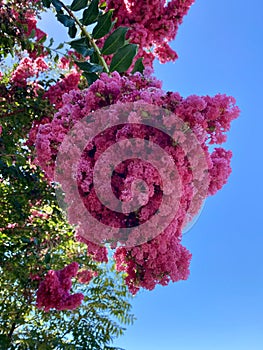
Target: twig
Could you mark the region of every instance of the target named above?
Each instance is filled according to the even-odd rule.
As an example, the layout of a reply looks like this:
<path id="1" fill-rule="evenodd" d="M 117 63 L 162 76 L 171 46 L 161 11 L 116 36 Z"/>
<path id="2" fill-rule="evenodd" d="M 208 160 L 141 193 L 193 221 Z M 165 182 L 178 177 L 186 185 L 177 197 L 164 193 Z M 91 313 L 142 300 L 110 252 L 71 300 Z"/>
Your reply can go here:
<path id="1" fill-rule="evenodd" d="M 77 24 L 81 30 L 85 35 L 89 41 L 91 45 L 94 49 L 95 51 L 98 55 L 100 62 L 104 69 L 105 69 L 106 73 L 110 74 L 110 72 L 108 66 L 101 53 L 99 48 L 96 44 L 94 40 L 85 27 L 78 19 L 74 14 L 66 5 L 62 3 L 63 4 L 62 6 L 65 10 L 74 20 Z"/>

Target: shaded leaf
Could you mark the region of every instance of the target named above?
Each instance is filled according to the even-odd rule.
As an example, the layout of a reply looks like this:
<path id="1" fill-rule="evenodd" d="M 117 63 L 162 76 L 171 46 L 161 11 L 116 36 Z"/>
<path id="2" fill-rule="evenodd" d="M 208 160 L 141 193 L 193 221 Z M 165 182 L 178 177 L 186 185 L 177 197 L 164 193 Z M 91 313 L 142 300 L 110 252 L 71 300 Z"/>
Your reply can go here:
<path id="1" fill-rule="evenodd" d="M 99 64 L 100 60 L 99 62 L 99 58 L 98 55 L 95 51 L 90 58 L 90 62 Z"/>
<path id="2" fill-rule="evenodd" d="M 88 42 L 86 38 L 82 38 L 69 42 L 69 44 L 73 50 L 74 49 L 77 52 L 84 56 L 85 57 L 90 56 L 93 54 L 94 50 L 93 48 L 90 48 Z"/>
<path id="3" fill-rule="evenodd" d="M 49 8 L 51 4 L 51 0 L 43 0 L 42 3 L 43 1 L 43 6 Z"/>
<path id="4" fill-rule="evenodd" d="M 92 35 L 94 39 L 99 39 L 108 34 L 111 29 L 113 24 L 112 22 L 112 18 L 113 10 L 111 10 L 98 17 L 98 22 L 96 26 L 94 28 L 92 32 Z"/>
<path id="5" fill-rule="evenodd" d="M 45 256 L 44 261 L 46 264 L 50 262 L 51 258 L 50 252 L 49 254 L 48 252 Z"/>
<path id="6" fill-rule="evenodd" d="M 127 71 L 130 66 L 131 66 L 133 59 L 137 53 L 138 48 L 136 44 L 127 44 L 118 50 L 114 56 L 113 56 L 110 67 L 110 71 L 112 72 L 114 71 L 123 72 Z"/>
<path id="7" fill-rule="evenodd" d="M 86 0 L 74 0 L 71 5 L 70 8 L 73 11 L 78 11 L 85 8 L 87 5 L 88 1 Z"/>
<path id="8" fill-rule="evenodd" d="M 134 74 L 136 72 L 138 72 L 143 73 L 143 72 L 145 68 L 142 62 L 143 60 L 143 58 L 140 58 L 136 60 L 134 67 L 131 73 Z"/>
<path id="9" fill-rule="evenodd" d="M 63 14 L 59 13 L 58 12 L 56 16 L 58 20 L 59 21 L 66 27 L 71 27 L 75 25 L 75 23 L 74 18 L 73 20 L 70 16 Z"/>
<path id="10" fill-rule="evenodd" d="M 107 38 L 105 42 L 102 50 L 102 54 L 108 55 L 114 53 L 125 44 L 125 40 L 126 34 L 129 28 L 127 27 L 119 27 Z"/>
<path id="11" fill-rule="evenodd" d="M 77 29 L 75 25 L 74 25 L 70 27 L 69 28 L 68 33 L 70 37 L 71 38 L 75 38 L 75 37 L 77 33 Z"/>
<path id="12" fill-rule="evenodd" d="M 57 11 L 60 11 L 63 5 L 63 3 L 61 1 L 57 0 L 51 0 L 51 2 Z"/>
<path id="13" fill-rule="evenodd" d="M 89 85 L 90 85 L 94 82 L 99 78 L 97 74 L 95 73 L 89 73 L 85 71 L 81 74 L 87 79 Z"/>
<path id="14" fill-rule="evenodd" d="M 102 66 L 98 64 L 92 63 L 85 61 L 86 62 L 81 62 L 75 61 L 75 62 L 81 70 L 85 71 L 89 73 L 103 72 L 103 68 Z"/>
<path id="15" fill-rule="evenodd" d="M 99 0 L 93 0 L 89 6 L 83 13 L 83 17 L 81 21 L 82 21 L 83 25 L 88 25 L 94 23 L 97 19 L 99 15 L 99 7 L 98 9 Z"/>

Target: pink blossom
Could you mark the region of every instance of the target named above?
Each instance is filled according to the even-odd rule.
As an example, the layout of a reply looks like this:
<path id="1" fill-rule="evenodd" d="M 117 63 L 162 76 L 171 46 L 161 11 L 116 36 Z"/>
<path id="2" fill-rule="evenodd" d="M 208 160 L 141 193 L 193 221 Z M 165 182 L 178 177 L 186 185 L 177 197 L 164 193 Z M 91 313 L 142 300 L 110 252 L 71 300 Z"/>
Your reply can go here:
<path id="1" fill-rule="evenodd" d="M 50 103 L 54 105 L 56 109 L 60 108 L 62 105 L 62 96 L 66 93 L 70 92 L 70 91 L 78 88 L 78 86 L 80 78 L 80 74 L 75 72 L 74 72 L 67 75 L 63 79 L 59 80 L 56 84 L 52 85 L 44 95 L 44 97 L 48 99 Z"/>
<path id="2" fill-rule="evenodd" d="M 91 270 L 82 270 L 78 272 L 77 277 L 79 282 L 84 284 L 88 284 L 92 279 L 93 278 L 97 275 L 97 273 Z"/>
<path id="3" fill-rule="evenodd" d="M 220 143 L 229 129 L 231 123 L 238 115 L 239 111 L 233 98 L 222 95 L 200 97 L 195 95 L 183 98 L 177 93 L 166 92 L 161 89 L 161 83 L 152 76 L 148 68 L 144 77 L 139 73 L 132 75 L 120 76 L 116 71 L 110 76 L 104 74 L 86 90 L 72 90 L 64 94 L 60 102 L 61 107 L 50 122 L 39 127 L 36 143 L 38 162 L 52 182 L 54 175 L 55 161 L 59 146 L 70 128 L 80 120 L 98 110 L 102 113 L 102 107 L 111 105 L 118 114 L 118 106 L 125 106 L 127 102 L 139 101 L 143 105 L 146 101 L 149 109 L 140 115 L 135 111 L 130 114 L 130 121 L 137 121 L 140 125 L 130 124 L 108 128 L 103 134 L 97 135 L 87 146 L 80 160 L 77 172 L 77 183 L 82 202 L 91 215 L 104 224 L 116 228 L 135 226 L 128 239 L 129 246 L 136 246 L 141 233 L 135 227 L 149 220 L 158 210 L 164 194 L 159 174 L 165 174 L 165 166 L 161 166 L 156 170 L 148 164 L 137 160 L 128 160 L 117 166 L 112 177 L 112 190 L 115 196 L 125 203 L 132 198 L 132 187 L 136 180 L 143 180 L 147 185 L 147 195 L 139 197 L 138 201 L 141 206 L 135 215 L 131 216 L 122 212 L 113 212 L 100 202 L 94 189 L 92 176 L 94 165 L 107 148 L 122 140 L 131 138 L 148 139 L 162 147 L 173 159 L 176 165 L 182 188 L 178 198 L 179 207 L 168 227 L 158 236 L 138 247 L 130 248 L 117 248 L 115 254 L 117 269 L 126 273 L 126 282 L 131 292 L 136 293 L 140 288 L 153 289 L 156 284 L 166 285 L 171 281 L 183 280 L 188 278 L 191 255 L 181 244 L 182 230 L 185 224 L 198 213 L 200 206 L 200 195 L 203 199 L 209 194 L 213 194 L 225 184 L 230 173 L 230 153 L 222 149 L 217 149 L 210 155 L 208 142 Z M 172 142 L 168 135 L 154 128 L 150 129 L 139 122 L 150 113 L 151 117 L 155 116 L 155 106 L 163 107 L 181 120 L 181 127 L 172 131 L 176 142 Z M 107 261 L 107 249 L 85 239 L 85 232 L 97 230 L 88 223 L 83 223 L 77 230 L 76 239 L 87 244 L 87 252 L 97 261 Z M 173 128 L 174 122 L 172 115 L 164 113 L 161 117 L 164 131 Z M 208 166 L 208 193 L 204 189 L 205 178 L 202 161 Z M 77 208 L 71 207 L 69 213 L 69 220 L 78 218 L 79 213 Z M 172 206 L 168 204 L 162 211 L 164 221 Z M 127 142 L 125 150 L 127 154 L 136 147 Z M 74 149 L 68 145 L 67 159 L 74 154 Z M 70 185 L 71 177 L 70 172 L 62 175 Z M 126 240 L 120 235 L 116 234 L 116 239 L 121 243 Z M 66 200 L 71 201 L 73 194 L 69 191 Z M 176 194 L 167 189 L 166 196 Z M 78 136 L 81 140 L 84 136 L 80 129 Z M 109 116 L 115 120 L 114 111 Z M 200 159 L 200 148 L 204 157 Z M 158 111 L 155 118 L 161 118 Z M 199 142 L 192 142 L 194 136 Z M 191 136 L 189 130 L 193 131 Z"/>
<path id="4" fill-rule="evenodd" d="M 215 148 L 215 149 L 211 155 L 212 164 L 213 164 L 211 169 L 210 170 L 210 175 L 211 179 L 209 188 L 209 192 L 212 196 L 213 195 L 219 190 L 223 187 L 224 184 L 226 184 L 228 178 L 231 173 L 231 171 L 230 162 L 232 157 L 232 153 L 231 151 L 227 151 L 222 148 Z"/>
<path id="5" fill-rule="evenodd" d="M 114 9 L 114 16 L 117 20 L 117 26 L 127 26 L 130 28 L 128 32 L 128 38 L 134 43 L 139 44 L 139 49 L 137 57 L 144 57 L 143 61 L 145 66 L 152 65 L 154 57 L 156 57 L 163 63 L 169 61 L 173 61 L 177 59 L 177 54 L 169 47 L 168 42 L 175 39 L 179 27 L 184 17 L 195 0 L 173 0 L 168 2 L 164 0 L 148 0 L 144 1 L 136 0 L 107 0 L 107 9 Z M 154 49 L 153 53 L 148 51 Z"/>
<path id="6" fill-rule="evenodd" d="M 49 270 L 45 278 L 40 284 L 37 293 L 37 299 L 36 304 L 39 309 L 43 308 L 47 313 L 51 308 L 55 308 L 57 310 L 72 310 L 78 307 L 81 303 L 84 297 L 85 296 L 81 293 L 70 294 L 70 290 L 72 286 L 71 278 L 76 276 L 79 266 L 75 261 L 69 265 L 67 265 L 64 269 L 56 271 L 54 270 Z"/>

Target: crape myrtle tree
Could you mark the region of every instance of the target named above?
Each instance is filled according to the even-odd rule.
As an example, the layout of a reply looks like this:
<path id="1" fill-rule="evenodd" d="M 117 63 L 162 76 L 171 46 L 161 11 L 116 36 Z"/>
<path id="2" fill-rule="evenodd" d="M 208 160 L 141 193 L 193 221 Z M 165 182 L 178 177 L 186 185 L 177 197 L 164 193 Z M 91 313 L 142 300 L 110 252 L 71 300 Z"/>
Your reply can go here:
<path id="1" fill-rule="evenodd" d="M 30 130 L 56 112 L 56 107 L 43 95 L 55 82 L 62 82 L 61 93 L 72 89 L 64 80 L 65 70 L 58 68 L 57 51 L 44 46 L 45 34 L 36 27 L 37 17 L 43 9 L 42 4 L 29 1 L 9 1 L 0 3 L 1 42 L 0 115 L 0 225 L 1 255 L 0 349 L 111 349 L 112 340 L 123 333 L 125 325 L 133 322 L 128 291 L 122 276 L 111 266 L 97 263 L 89 256 L 85 245 L 75 241 L 73 227 L 68 224 L 57 203 L 53 187 L 33 161 L 34 148 L 29 141 Z M 50 279 L 51 285 L 49 289 L 39 285 L 45 277 Z M 79 81 L 75 79 L 73 87 L 77 87 Z M 81 303 L 80 308 L 75 307 Z"/>
<path id="2" fill-rule="evenodd" d="M 231 172 L 230 163 L 232 153 L 221 147 L 231 123 L 239 114 L 234 98 L 225 95 L 181 97 L 179 93 L 162 90 L 162 83 L 153 76 L 153 62 L 156 58 L 162 63 L 177 60 L 177 55 L 169 45 L 194 0 L 149 1 L 109 0 L 75 0 L 70 3 L 58 0 L 0 1 L 1 66 L 0 81 L 0 170 L 0 187 L 1 285 L 1 345 L 8 349 L 68 348 L 77 349 L 108 349 L 113 338 L 123 333 L 123 325 L 133 321 L 128 300 L 128 290 L 134 295 L 142 288 L 152 290 L 158 284 L 164 285 L 188 278 L 191 254 L 181 243 L 184 226 L 198 213 L 202 201 L 222 188 Z M 138 197 L 139 208 L 130 212 L 110 209 L 99 200 L 93 180 L 95 164 L 107 149 L 124 140 L 132 140 L 124 146 L 128 158 L 112 169 L 112 191 L 124 206 L 133 198 L 132 185 L 138 177 L 146 183 L 149 192 Z M 135 139 L 158 144 L 176 164 L 178 177 L 170 182 L 180 182 L 180 196 L 162 180 L 167 176 L 167 159 L 160 156 L 160 166 L 154 168 L 149 159 L 145 162 L 132 156 L 139 143 Z M 84 149 L 76 164 L 74 160 L 75 144 L 67 140 L 67 136 L 84 118 L 89 126 L 104 119 L 105 109 L 108 128 L 94 136 Z M 68 41 L 57 46 L 38 26 L 37 21 L 43 11 L 48 11 L 51 20 L 58 20 L 68 33 Z M 140 226 L 147 222 L 159 212 L 166 224 L 156 235 L 143 240 Z M 87 220 L 83 220 L 83 208 L 79 207 L 80 201 L 96 221 L 115 229 L 113 236 L 96 238 L 102 232 Z M 59 182 L 64 183 L 64 203 L 68 212 L 66 218 L 56 198 Z M 76 132 L 76 145 L 85 139 L 85 127 Z M 113 124 L 121 114 L 128 115 L 128 123 Z M 73 190 L 72 177 L 77 184 L 78 201 Z M 166 202 L 166 210 L 161 208 L 163 198 Z M 161 221 L 151 227 L 153 231 Z M 128 228 L 129 235 L 122 234 Z M 168 221 L 168 210 L 172 218 Z M 103 178 L 100 183 L 104 189 Z"/>

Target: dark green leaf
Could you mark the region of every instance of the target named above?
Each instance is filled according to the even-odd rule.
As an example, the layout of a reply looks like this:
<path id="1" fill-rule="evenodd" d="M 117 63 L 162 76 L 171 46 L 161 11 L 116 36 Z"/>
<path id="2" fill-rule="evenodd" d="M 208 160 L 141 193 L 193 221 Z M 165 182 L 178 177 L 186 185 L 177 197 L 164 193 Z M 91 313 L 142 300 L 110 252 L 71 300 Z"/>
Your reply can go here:
<path id="1" fill-rule="evenodd" d="M 63 5 L 63 3 L 61 1 L 57 0 L 51 0 L 51 2 L 58 12 L 59 11 L 60 11 Z"/>
<path id="2" fill-rule="evenodd" d="M 142 62 L 143 60 L 143 58 L 140 58 L 136 60 L 134 67 L 131 73 L 134 74 L 136 72 L 138 72 L 143 73 L 143 72 L 145 68 Z"/>
<path id="3" fill-rule="evenodd" d="M 97 74 L 95 73 L 89 73 L 84 71 L 82 74 L 87 80 L 89 85 L 90 85 L 94 82 L 99 78 Z"/>
<path id="4" fill-rule="evenodd" d="M 107 38 L 105 42 L 102 50 L 102 54 L 108 55 L 114 53 L 125 44 L 125 40 L 126 34 L 129 28 L 127 27 L 119 27 Z"/>
<path id="5" fill-rule="evenodd" d="M 48 47 L 51 47 L 53 45 L 54 41 L 54 39 L 52 38 L 50 38 L 50 42 Z"/>
<path id="6" fill-rule="evenodd" d="M 30 243 L 31 242 L 29 238 L 25 237 L 21 237 L 21 241 L 24 243 Z"/>
<path id="7" fill-rule="evenodd" d="M 51 3 L 51 0 L 43 0 L 42 3 L 43 1 L 43 6 L 49 8 Z"/>
<path id="8" fill-rule="evenodd" d="M 58 20 L 59 21 L 66 27 L 70 27 L 74 26 L 75 22 L 70 16 L 59 13 L 58 12 L 56 16 Z"/>
<path id="9" fill-rule="evenodd" d="M 83 16 L 82 21 L 83 25 L 88 25 L 93 23 L 97 20 L 99 13 L 99 7 L 98 9 L 99 0 L 93 0 L 87 9 L 83 12 Z"/>
<path id="10" fill-rule="evenodd" d="M 90 48 L 88 42 L 86 38 L 82 38 L 69 42 L 69 44 L 73 50 L 74 49 L 77 52 L 81 54 L 81 55 L 85 57 L 90 56 L 93 54 L 94 50 L 93 48 Z"/>
<path id="11" fill-rule="evenodd" d="M 70 7 L 72 11 L 78 11 L 85 8 L 87 5 L 88 1 L 86 0 L 74 0 L 71 5 Z"/>
<path id="12" fill-rule="evenodd" d="M 98 64 L 99 62 L 99 58 L 97 53 L 95 51 L 90 58 L 90 62 Z"/>
<path id="13" fill-rule="evenodd" d="M 92 63 L 85 61 L 86 62 L 81 62 L 75 61 L 75 62 L 81 70 L 85 71 L 89 73 L 103 72 L 103 67 L 97 64 Z"/>
<path id="14" fill-rule="evenodd" d="M 119 49 L 113 57 L 111 62 L 110 69 L 111 72 L 116 71 L 121 72 L 119 73 L 124 72 L 128 70 L 128 69 L 131 65 L 134 57 L 137 53 L 138 48 L 136 44 L 128 44 L 123 47 Z"/>
<path id="15" fill-rule="evenodd" d="M 94 39 L 99 39 L 108 34 L 112 27 L 112 16 L 113 10 L 111 10 L 98 17 L 98 22 L 96 26 L 95 26 L 93 30 L 92 35 Z"/>
<path id="16" fill-rule="evenodd" d="M 75 38 L 75 37 L 77 33 L 77 29 L 75 25 L 74 25 L 70 27 L 69 28 L 68 33 L 70 37 L 71 38 Z"/>
<path id="17" fill-rule="evenodd" d="M 50 262 L 51 258 L 50 252 L 49 254 L 48 252 L 45 256 L 44 260 L 46 264 Z"/>

